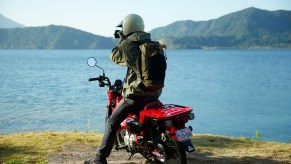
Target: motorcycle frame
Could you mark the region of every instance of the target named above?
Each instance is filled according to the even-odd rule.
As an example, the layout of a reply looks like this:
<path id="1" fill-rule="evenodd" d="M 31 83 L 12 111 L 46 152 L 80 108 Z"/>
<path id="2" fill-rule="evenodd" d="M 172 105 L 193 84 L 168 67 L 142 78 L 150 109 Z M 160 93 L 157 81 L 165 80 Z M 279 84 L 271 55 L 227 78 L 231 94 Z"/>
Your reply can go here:
<path id="1" fill-rule="evenodd" d="M 176 141 L 178 141 L 178 139 L 175 133 L 177 130 L 185 128 L 185 124 L 187 123 L 189 119 L 189 115 L 193 110 L 193 109 L 187 106 L 183 106 L 172 104 L 167 104 L 163 105 L 160 101 L 156 101 L 146 105 L 143 110 L 140 111 L 139 116 L 139 120 L 142 125 L 147 123 L 146 122 L 150 119 L 156 119 L 159 123 L 160 127 L 162 124 L 162 128 L 167 132 L 168 136 L 172 138 Z M 107 108 L 108 116 L 109 117 L 123 97 L 120 95 L 115 95 L 115 93 L 111 90 L 110 86 L 107 92 L 108 102 Z M 121 128 L 123 128 L 128 130 L 126 126 L 126 120 L 133 117 L 136 114 L 130 114 L 121 124 Z M 163 125 L 163 123 L 168 120 L 172 120 L 175 124 L 176 125 L 169 126 Z M 140 135 L 144 135 L 144 131 L 140 131 Z M 121 130 L 123 129 L 119 129 L 119 131 Z"/>

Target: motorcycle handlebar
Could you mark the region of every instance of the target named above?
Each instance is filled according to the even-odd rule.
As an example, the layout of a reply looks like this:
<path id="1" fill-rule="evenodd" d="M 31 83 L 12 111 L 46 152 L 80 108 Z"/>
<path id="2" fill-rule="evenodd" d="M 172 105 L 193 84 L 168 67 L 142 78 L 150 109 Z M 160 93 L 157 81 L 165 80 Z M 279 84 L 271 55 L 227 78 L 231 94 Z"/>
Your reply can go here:
<path id="1" fill-rule="evenodd" d="M 102 76 L 98 76 L 100 77 L 93 78 L 89 78 L 88 82 L 89 80 L 89 82 L 94 81 L 99 81 L 99 85 L 100 87 L 104 87 L 104 85 L 106 85 L 110 87 L 111 87 L 111 83 L 108 77 Z M 106 83 L 103 82 L 106 81 Z"/>
<path id="2" fill-rule="evenodd" d="M 96 81 L 101 79 L 99 78 L 89 78 L 88 82 L 89 81 Z"/>

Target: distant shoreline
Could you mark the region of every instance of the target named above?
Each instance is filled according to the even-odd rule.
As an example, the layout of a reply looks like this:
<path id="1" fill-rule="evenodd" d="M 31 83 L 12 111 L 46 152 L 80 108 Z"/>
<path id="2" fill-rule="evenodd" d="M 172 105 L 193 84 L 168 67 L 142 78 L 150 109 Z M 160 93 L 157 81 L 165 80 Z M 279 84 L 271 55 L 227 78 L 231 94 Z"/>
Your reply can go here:
<path id="1" fill-rule="evenodd" d="M 240 47 L 203 47 L 201 48 L 167 48 L 167 50 L 221 50 L 219 49 L 226 50 L 259 50 L 277 50 L 275 49 L 282 50 L 291 50 L 291 47 L 282 48 L 270 47 L 244 47 L 246 48 Z M 81 51 L 86 50 L 90 51 L 101 50 L 112 50 L 110 49 L 1 49 L 0 47 L 0 50 L 4 50 L 2 51 L 9 50 L 16 50 L 14 51 L 21 50 L 34 50 L 38 51 L 45 50 L 55 50 L 60 51 L 64 50 L 65 51 Z"/>

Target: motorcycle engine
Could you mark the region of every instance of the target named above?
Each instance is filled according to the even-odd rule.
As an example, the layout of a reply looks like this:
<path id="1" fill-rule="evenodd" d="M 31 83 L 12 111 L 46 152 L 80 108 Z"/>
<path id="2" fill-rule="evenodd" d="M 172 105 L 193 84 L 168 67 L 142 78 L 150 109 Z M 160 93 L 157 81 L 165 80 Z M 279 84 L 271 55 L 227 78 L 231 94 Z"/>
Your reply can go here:
<path id="1" fill-rule="evenodd" d="M 124 137 L 124 141 L 125 145 L 128 145 L 128 148 L 132 151 L 136 151 L 137 149 L 137 144 L 136 140 L 137 136 L 134 134 L 129 134 L 126 130 L 126 133 Z"/>

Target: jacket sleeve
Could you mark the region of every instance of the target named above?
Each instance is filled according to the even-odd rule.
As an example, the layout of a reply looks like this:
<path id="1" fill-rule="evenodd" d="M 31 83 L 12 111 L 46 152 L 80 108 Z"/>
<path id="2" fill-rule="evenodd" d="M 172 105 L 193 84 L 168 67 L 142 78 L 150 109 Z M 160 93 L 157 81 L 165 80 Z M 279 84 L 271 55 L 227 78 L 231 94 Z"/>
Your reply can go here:
<path id="1" fill-rule="evenodd" d="M 122 48 L 120 44 L 118 45 L 112 49 L 112 52 L 110 54 L 110 59 L 115 63 L 122 66 L 127 66 L 126 58 L 124 54 L 123 55 L 122 51 L 123 53 Z"/>

